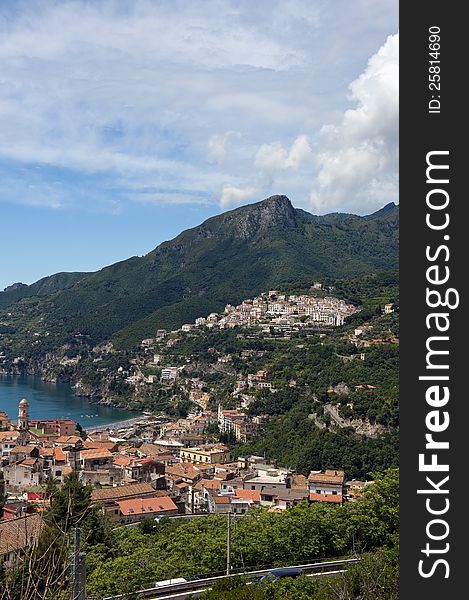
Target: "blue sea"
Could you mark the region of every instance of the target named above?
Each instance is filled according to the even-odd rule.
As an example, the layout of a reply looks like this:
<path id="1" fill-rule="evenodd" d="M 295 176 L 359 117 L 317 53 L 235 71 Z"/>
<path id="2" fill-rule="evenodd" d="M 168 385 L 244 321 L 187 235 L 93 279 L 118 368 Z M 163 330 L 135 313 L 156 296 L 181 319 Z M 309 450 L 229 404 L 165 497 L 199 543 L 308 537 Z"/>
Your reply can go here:
<path id="1" fill-rule="evenodd" d="M 87 399 L 75 396 L 71 387 L 66 384 L 56 384 L 44 382 L 37 378 L 31 378 L 0 376 L 0 410 L 5 411 L 10 418 L 16 420 L 18 413 L 18 405 L 20 400 L 26 398 L 29 403 L 29 419 L 71 419 L 86 429 L 125 420 L 139 415 L 138 413 L 90 403 Z"/>

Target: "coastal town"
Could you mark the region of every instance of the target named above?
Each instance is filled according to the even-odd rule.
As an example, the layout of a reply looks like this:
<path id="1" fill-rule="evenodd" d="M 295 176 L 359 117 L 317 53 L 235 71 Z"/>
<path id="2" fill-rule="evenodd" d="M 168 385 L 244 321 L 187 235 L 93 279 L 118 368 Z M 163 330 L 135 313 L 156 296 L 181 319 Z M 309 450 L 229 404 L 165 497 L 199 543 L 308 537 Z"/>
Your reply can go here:
<path id="1" fill-rule="evenodd" d="M 0 600 L 398 600 L 400 544 L 400 313 L 399 100 L 399 12 L 393 0 L 338 2 L 225 2 L 87 0 L 8 2 L 0 4 L 1 44 L 0 118 L 2 137 L 0 198 L 2 265 L 0 272 Z M 420 46 L 434 58 L 428 72 L 439 73 L 440 29 L 436 18 Z M 444 562 L 426 552 L 418 573 L 440 576 Z M 449 165 L 427 158 L 427 177 Z M 428 271 L 447 261 L 438 248 Z M 450 303 L 432 288 L 433 305 Z M 427 361 L 442 353 L 427 347 Z"/>
<path id="2" fill-rule="evenodd" d="M 1 493 L 5 498 L 0 526 L 0 558 L 7 567 L 18 563 L 25 548 L 37 538 L 41 530 L 41 514 L 49 505 L 49 485 L 52 480 L 59 485 L 69 473 L 76 471 L 82 484 L 92 486 L 92 501 L 117 525 L 129 525 L 149 519 L 217 514 L 245 515 L 252 507 L 265 506 L 270 511 L 282 511 L 300 502 L 320 502 L 336 504 L 353 501 L 360 497 L 369 481 L 345 480 L 344 471 L 339 469 L 311 472 L 308 477 L 266 461 L 262 456 L 231 457 L 229 446 L 218 443 L 207 443 L 204 432 L 213 424 L 222 432 L 234 430 L 243 431 L 241 413 L 233 410 L 199 410 L 173 423 L 162 424 L 150 418 L 143 418 L 130 426 L 118 429 L 110 428 L 87 432 L 77 431 L 75 422 L 68 420 L 29 420 L 27 399 L 19 402 L 18 421 L 10 419 L 5 413 L 0 413 L 0 463 L 3 476 Z M 141 435 L 134 436 L 137 427 Z"/>
<path id="3" fill-rule="evenodd" d="M 331 295 L 332 289 L 323 290 L 321 283 L 314 283 L 307 293 L 289 294 L 272 290 L 234 306 L 228 304 L 222 312 L 199 317 L 173 331 L 158 329 L 152 338 L 143 339 L 137 352 L 127 361 L 119 365 L 122 356 L 109 344 L 93 349 L 93 366 L 119 389 L 131 390 L 131 397 L 166 398 L 165 406 L 156 405 L 123 422 L 85 430 L 71 419 L 30 419 L 28 400 L 20 400 L 17 419 L 0 411 L 0 495 L 4 500 L 0 521 L 0 559 L 6 567 L 18 565 L 25 550 L 37 540 L 43 528 L 42 513 L 50 507 L 52 486 L 61 486 L 71 473 L 76 473 L 81 484 L 91 487 L 91 501 L 115 527 L 132 526 L 150 520 L 194 518 L 217 514 L 241 516 L 260 506 L 271 512 L 281 512 L 300 503 L 341 505 L 358 500 L 372 480 L 347 478 L 343 464 L 302 473 L 266 456 L 239 453 L 239 447 L 258 439 L 271 416 L 269 408 L 264 413 L 258 406 L 269 406 L 275 398 L 291 392 L 310 399 L 319 412 L 309 415 L 319 428 L 351 426 L 341 415 L 341 409 L 352 410 L 349 394 L 373 395 L 377 387 L 366 381 L 351 388 L 341 381 L 330 381 L 325 398 L 347 398 L 347 405 L 325 403 L 323 408 L 304 382 L 271 371 L 264 365 L 278 343 L 289 351 L 302 352 L 308 339 L 322 347 L 328 335 L 342 330 L 346 318 L 358 312 L 357 307 Z M 354 355 L 338 356 L 340 362 L 365 361 L 365 349 L 390 341 L 380 338 L 369 323 L 347 328 L 341 335 L 355 348 Z M 386 318 L 394 312 L 394 305 L 388 304 L 378 312 Z M 367 424 L 366 435 L 375 435 L 382 426 Z M 109 358 L 116 356 L 109 375 L 104 366 Z M 75 385 L 77 394 L 83 391 L 83 381 Z M 68 360 L 76 365 L 80 356 Z"/>

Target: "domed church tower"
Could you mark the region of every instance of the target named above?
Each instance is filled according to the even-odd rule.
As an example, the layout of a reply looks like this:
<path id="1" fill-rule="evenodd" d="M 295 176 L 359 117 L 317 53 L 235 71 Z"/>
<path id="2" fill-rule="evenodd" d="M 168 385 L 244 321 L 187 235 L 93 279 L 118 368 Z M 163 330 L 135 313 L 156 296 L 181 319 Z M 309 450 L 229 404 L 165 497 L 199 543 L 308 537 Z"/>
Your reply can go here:
<path id="1" fill-rule="evenodd" d="M 19 443 L 26 443 L 29 439 L 29 405 L 27 399 L 22 399 L 19 404 L 18 423 L 18 431 L 20 435 Z"/>

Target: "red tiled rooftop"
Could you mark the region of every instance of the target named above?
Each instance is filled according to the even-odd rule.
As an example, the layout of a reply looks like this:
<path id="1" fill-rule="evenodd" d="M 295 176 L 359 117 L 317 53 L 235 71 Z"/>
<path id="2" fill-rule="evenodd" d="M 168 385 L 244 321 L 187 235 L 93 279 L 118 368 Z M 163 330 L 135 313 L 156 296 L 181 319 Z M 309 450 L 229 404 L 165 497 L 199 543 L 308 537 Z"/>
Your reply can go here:
<path id="1" fill-rule="evenodd" d="M 42 518 L 38 513 L 0 522 L 0 556 L 21 550 L 38 539 L 44 525 Z"/>
<path id="2" fill-rule="evenodd" d="M 52 448 L 46 447 L 43 447 L 39 448 L 39 454 L 40 456 L 45 458 L 52 457 L 54 454 L 54 449 Z"/>
<path id="3" fill-rule="evenodd" d="M 89 449 L 87 450 L 81 450 L 80 453 L 81 458 L 86 459 L 112 458 L 112 454 L 109 450 L 105 449 Z"/>
<path id="4" fill-rule="evenodd" d="M 333 470 L 331 469 L 324 472 L 316 473 L 309 473 L 308 482 L 321 483 L 342 484 L 344 480 L 344 471 L 340 470 Z"/>
<path id="5" fill-rule="evenodd" d="M 133 515 L 141 515 L 177 510 L 177 507 L 173 501 L 169 496 L 161 496 L 154 498 L 141 498 L 119 501 L 118 503 L 121 513 L 126 516 Z"/>
<path id="6" fill-rule="evenodd" d="M 59 462 L 63 462 L 66 460 L 66 456 L 62 449 L 59 447 L 55 447 L 54 450 L 54 459 Z"/>
<path id="7" fill-rule="evenodd" d="M 106 449 L 110 451 L 116 447 L 116 443 L 115 442 L 103 441 L 93 441 L 88 439 L 84 441 L 84 445 L 86 449 L 100 449 L 98 450 Z"/>
<path id="8" fill-rule="evenodd" d="M 119 455 L 115 457 L 113 461 L 115 465 L 121 467 L 125 467 L 131 463 L 133 459 L 131 457 L 124 455 Z"/>
<path id="9" fill-rule="evenodd" d="M 251 500 L 255 502 L 260 502 L 261 496 L 260 491 L 258 490 L 252 490 L 236 489 L 235 492 L 236 497 L 242 499 Z"/>
<path id="10" fill-rule="evenodd" d="M 342 502 L 342 495 L 325 494 L 311 493 L 310 492 L 309 499 L 310 501 L 315 502 L 326 502 L 330 503 L 341 504 Z"/>
<path id="11" fill-rule="evenodd" d="M 68 436 L 64 435 L 57 438 L 56 443 L 61 444 L 66 444 L 74 445 L 78 442 L 83 440 L 78 436 Z"/>
<path id="12" fill-rule="evenodd" d="M 230 497 L 227 496 L 213 495 L 213 497 L 215 504 L 230 504 L 231 502 Z"/>
<path id="13" fill-rule="evenodd" d="M 3 439 L 8 439 L 8 440 L 12 439 L 16 439 L 18 436 L 19 435 L 17 431 L 0 431 L 0 441 Z"/>
<path id="14" fill-rule="evenodd" d="M 97 489 L 93 489 L 92 494 L 92 501 L 95 502 L 118 501 L 120 499 L 127 499 L 132 496 L 152 495 L 156 495 L 156 492 L 150 483 L 139 483 L 135 484 L 132 484 L 114 487 Z"/>
<path id="15" fill-rule="evenodd" d="M 15 447 L 11 449 L 11 453 L 14 454 L 29 454 L 33 451 L 35 447 L 33 446 L 15 446 Z"/>

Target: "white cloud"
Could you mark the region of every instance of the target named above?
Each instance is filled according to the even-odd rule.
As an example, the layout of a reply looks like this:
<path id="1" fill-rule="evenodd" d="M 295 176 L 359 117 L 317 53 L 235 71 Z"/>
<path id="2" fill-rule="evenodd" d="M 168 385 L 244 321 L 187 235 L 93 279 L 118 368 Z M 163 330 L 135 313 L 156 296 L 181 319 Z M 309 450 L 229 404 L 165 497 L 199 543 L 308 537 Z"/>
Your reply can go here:
<path id="1" fill-rule="evenodd" d="M 297 204 L 307 205 L 315 173 L 311 161 L 320 127 L 346 108 L 346 86 L 362 69 L 365 61 L 397 22 L 397 8 L 387 0 L 315 0 L 276 0 L 253 3 L 247 0 L 207 0 L 203 3 L 142 0 L 130 3 L 113 0 L 102 2 L 41 0 L 19 1 L 12 10 L 3 11 L 0 26 L 0 169 L 11 173 L 0 189 L 0 201 L 36 203 L 64 207 L 81 204 L 91 210 L 112 192 L 133 202 L 139 194 L 158 202 L 168 189 L 183 198 L 236 204 L 247 201 L 256 189 L 256 200 L 278 192 L 287 193 Z M 366 94 L 376 92 L 366 80 L 350 90 L 355 100 L 367 107 Z M 38 185 L 31 172 L 38 165 L 42 167 L 42 193 L 20 193 L 29 182 Z M 79 191 L 86 177 L 98 187 L 88 200 Z M 48 194 L 47 189 L 56 178 L 63 184 L 58 192 Z M 363 128 L 365 116 L 356 115 L 354 127 Z M 320 167 L 327 179 L 327 160 Z M 327 139 L 320 152 L 327 155 Z"/>
<path id="2" fill-rule="evenodd" d="M 256 154 L 254 164 L 255 168 L 262 172 L 273 174 L 276 170 L 289 169 L 297 170 L 306 164 L 311 164 L 313 156 L 309 139 L 307 135 L 301 133 L 294 141 L 289 151 L 278 142 L 270 144 L 262 144 L 259 148 Z"/>
<path id="3" fill-rule="evenodd" d="M 287 152 L 280 143 L 276 142 L 271 144 L 262 144 L 256 154 L 254 166 L 261 171 L 271 173 L 278 169 L 284 169 L 288 156 Z"/>
<path id="4" fill-rule="evenodd" d="M 241 204 L 246 200 L 251 200 L 256 198 L 256 195 L 260 192 L 254 187 L 250 186 L 243 188 L 239 187 L 229 184 L 224 184 L 222 192 L 220 202 L 220 206 L 225 209 L 231 206 L 235 206 Z"/>
<path id="5" fill-rule="evenodd" d="M 286 160 L 285 166 L 294 169 L 298 169 L 302 166 L 309 164 L 312 162 L 313 155 L 309 139 L 307 135 L 302 134 L 295 139 Z"/>
<path id="6" fill-rule="evenodd" d="M 373 210 L 381 206 L 383 202 L 396 200 L 398 196 L 398 119 L 399 106 L 398 85 L 398 60 L 399 36 L 396 34 L 388 37 L 384 45 L 371 58 L 366 69 L 350 86 L 350 99 L 356 104 L 355 108 L 345 111 L 339 124 L 326 126 L 321 131 L 320 148 L 317 159 L 319 170 L 315 187 L 310 196 L 312 210 L 319 212 L 324 212 L 337 208 L 355 210 Z"/>
<path id="7" fill-rule="evenodd" d="M 222 134 L 213 134 L 209 139 L 207 146 L 207 150 L 208 160 L 211 162 L 221 164 L 224 162 L 226 156 L 227 150 L 226 146 L 230 139 L 236 138 L 240 138 L 240 133 L 236 131 L 230 130 Z"/>

